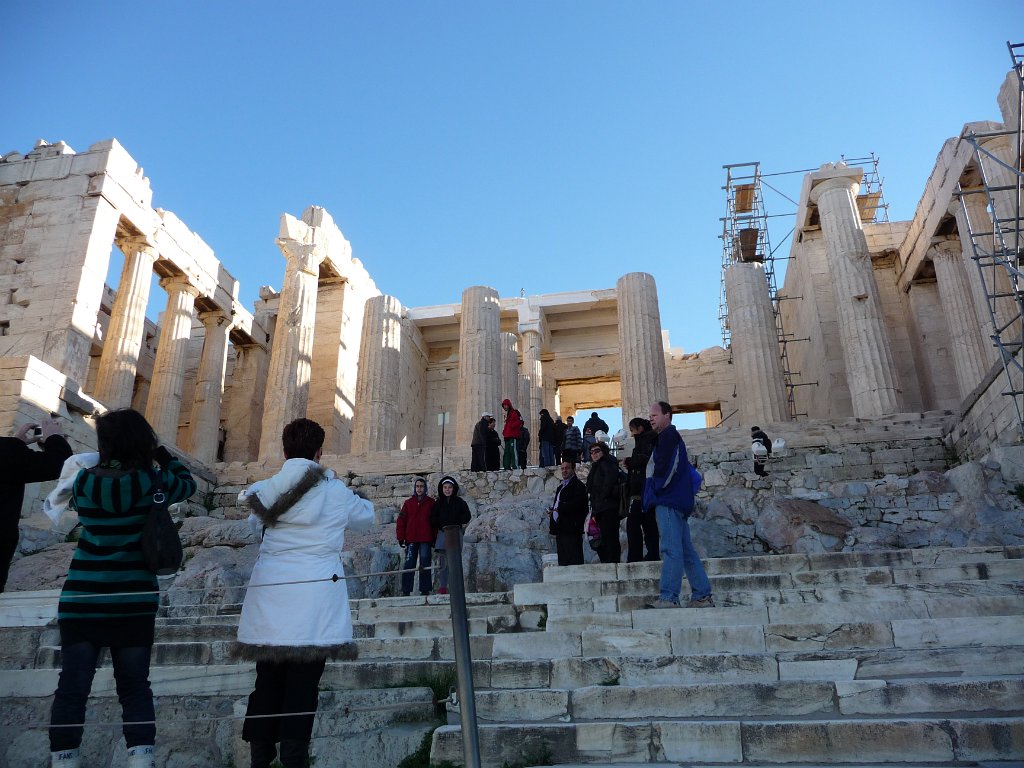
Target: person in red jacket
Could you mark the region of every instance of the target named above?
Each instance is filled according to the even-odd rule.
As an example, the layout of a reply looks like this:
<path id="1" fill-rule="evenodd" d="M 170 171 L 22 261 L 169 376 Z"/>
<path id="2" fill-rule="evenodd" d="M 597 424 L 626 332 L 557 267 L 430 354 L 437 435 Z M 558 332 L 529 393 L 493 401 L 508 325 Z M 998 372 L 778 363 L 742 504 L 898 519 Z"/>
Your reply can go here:
<path id="1" fill-rule="evenodd" d="M 503 429 L 504 444 L 503 469 L 507 470 L 520 468 L 518 460 L 518 442 L 520 438 L 524 421 L 519 411 L 513 407 L 511 401 L 507 398 L 502 401 L 502 408 L 505 413 L 505 421 Z"/>
<path id="2" fill-rule="evenodd" d="M 435 500 L 426 493 L 426 481 L 422 478 L 416 478 L 414 485 L 414 495 L 404 502 L 397 519 L 396 531 L 398 542 L 406 551 L 404 567 L 405 571 L 402 575 L 402 596 L 410 596 L 414 579 L 413 569 L 419 559 L 419 586 L 421 595 L 427 595 L 431 592 L 432 575 L 429 569 L 431 562 L 433 545 L 438 534 L 431 523 L 431 512 Z"/>

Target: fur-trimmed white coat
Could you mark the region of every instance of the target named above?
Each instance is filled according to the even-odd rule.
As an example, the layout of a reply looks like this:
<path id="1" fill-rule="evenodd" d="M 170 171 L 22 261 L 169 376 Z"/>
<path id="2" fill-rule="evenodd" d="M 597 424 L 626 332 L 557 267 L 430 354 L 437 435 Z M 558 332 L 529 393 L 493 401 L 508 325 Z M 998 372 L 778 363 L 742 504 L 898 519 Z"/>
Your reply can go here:
<path id="1" fill-rule="evenodd" d="M 351 617 L 341 555 L 346 529 L 366 530 L 374 520 L 372 503 L 357 496 L 328 470 L 312 460 L 288 459 L 276 475 L 256 483 L 240 493 L 238 503 L 251 511 L 249 521 L 263 538 L 241 611 L 235 655 L 251 660 L 304 661 L 326 657 L 353 656 Z M 333 578 L 336 574 L 339 580 L 261 587 L 257 585 Z"/>

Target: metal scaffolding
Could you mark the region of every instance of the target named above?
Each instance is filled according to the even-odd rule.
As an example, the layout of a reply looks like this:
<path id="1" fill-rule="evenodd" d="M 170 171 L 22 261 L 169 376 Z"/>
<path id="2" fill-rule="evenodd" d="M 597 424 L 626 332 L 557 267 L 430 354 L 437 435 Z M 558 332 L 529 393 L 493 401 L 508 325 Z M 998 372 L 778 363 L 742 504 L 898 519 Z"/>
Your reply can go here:
<path id="1" fill-rule="evenodd" d="M 763 264 L 771 299 L 777 334 L 790 418 L 795 418 L 794 386 L 790 369 L 787 347 L 790 340 L 783 328 L 777 295 L 776 261 L 769 237 L 768 216 L 763 203 L 762 182 L 759 162 L 724 165 L 726 173 L 726 215 L 723 219 L 723 258 L 721 275 L 719 316 L 724 346 L 729 349 L 731 341 L 725 286 L 725 274 L 727 267 L 736 262 L 757 262 Z"/>
<path id="2" fill-rule="evenodd" d="M 1020 432 L 1024 436 L 1024 352 L 1024 324 L 1021 319 L 1024 312 L 1024 279 L 1021 271 L 1024 242 L 1022 235 L 1022 189 L 1024 185 L 1022 166 L 1022 124 L 1021 109 L 1024 104 L 1024 43 L 1014 44 L 1006 42 L 1017 81 L 1016 123 L 994 131 L 977 132 L 967 126 L 960 138 L 972 145 L 977 178 L 966 184 L 961 179 L 956 191 L 969 232 L 960 234 L 965 247 L 970 243 L 970 255 L 977 265 L 987 299 L 986 304 L 991 323 L 989 336 L 998 351 L 1006 382 L 1004 393 L 1013 402 Z M 996 144 L 1003 157 L 992 151 Z M 984 213 L 980 212 L 979 198 L 984 206 Z"/>
<path id="3" fill-rule="evenodd" d="M 763 174 L 759 162 L 724 165 L 726 183 L 722 188 L 726 193 L 726 214 L 723 218 L 723 255 L 720 288 L 719 318 L 724 348 L 730 348 L 731 340 L 725 285 L 725 269 L 734 262 L 758 262 L 763 264 L 771 298 L 790 417 L 794 419 L 804 414 L 797 413 L 794 393 L 796 387 L 813 385 L 817 382 L 795 383 L 800 374 L 791 369 L 788 348 L 790 344 L 808 340 L 795 338 L 784 330 L 779 302 L 792 297 L 778 296 L 778 264 L 789 257 L 776 257 L 775 253 L 789 238 L 795 229 L 793 225 L 774 248 L 771 244 L 769 219 L 793 219 L 798 202 L 764 179 L 812 172 L 820 169 L 812 168 Z M 841 154 L 840 160 L 850 167 L 860 167 L 863 171 L 861 190 L 856 200 L 861 221 L 867 223 L 888 222 L 888 207 L 883 195 L 883 180 L 879 173 L 879 159 L 873 152 L 864 157 L 848 158 Z M 764 203 L 763 190 L 765 186 L 794 206 L 784 213 L 769 214 Z"/>

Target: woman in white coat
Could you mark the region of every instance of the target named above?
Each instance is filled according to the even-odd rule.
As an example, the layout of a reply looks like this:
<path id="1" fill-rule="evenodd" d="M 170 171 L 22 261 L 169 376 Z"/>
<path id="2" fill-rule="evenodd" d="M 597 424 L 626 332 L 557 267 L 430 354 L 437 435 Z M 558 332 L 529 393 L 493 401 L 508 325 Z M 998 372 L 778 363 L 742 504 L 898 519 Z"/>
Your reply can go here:
<path id="1" fill-rule="evenodd" d="M 257 681 L 248 703 L 242 738 L 250 743 L 253 768 L 268 768 L 277 755 L 277 742 L 281 744 L 281 762 L 285 768 L 306 768 L 314 716 L 287 713 L 313 713 L 317 708 L 319 681 L 328 658 L 355 658 L 350 610 L 341 557 L 346 529 L 365 530 L 373 523 L 373 504 L 355 494 L 319 463 L 325 432 L 316 422 L 300 418 L 284 427 L 282 439 L 286 461 L 278 473 L 240 493 L 239 504 L 250 509 L 250 521 L 261 538 L 260 550 L 243 604 L 234 656 L 256 662 Z"/>

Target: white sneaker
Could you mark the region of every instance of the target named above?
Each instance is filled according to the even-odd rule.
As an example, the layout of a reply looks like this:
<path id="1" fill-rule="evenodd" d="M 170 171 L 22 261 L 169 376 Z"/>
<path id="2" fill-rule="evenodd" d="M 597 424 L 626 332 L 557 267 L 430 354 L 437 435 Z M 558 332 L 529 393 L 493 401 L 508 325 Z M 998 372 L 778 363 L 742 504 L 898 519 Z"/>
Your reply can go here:
<path id="1" fill-rule="evenodd" d="M 51 752 L 51 768 L 80 768 L 80 750 L 76 747 L 75 749 Z"/>
<path id="2" fill-rule="evenodd" d="M 646 608 L 651 609 L 671 609 L 680 607 L 679 603 L 672 601 L 663 599 L 659 597 L 658 599 L 646 604 Z"/>
<path id="3" fill-rule="evenodd" d="M 128 768 L 155 768 L 155 750 L 153 745 L 138 745 L 128 750 Z"/>

